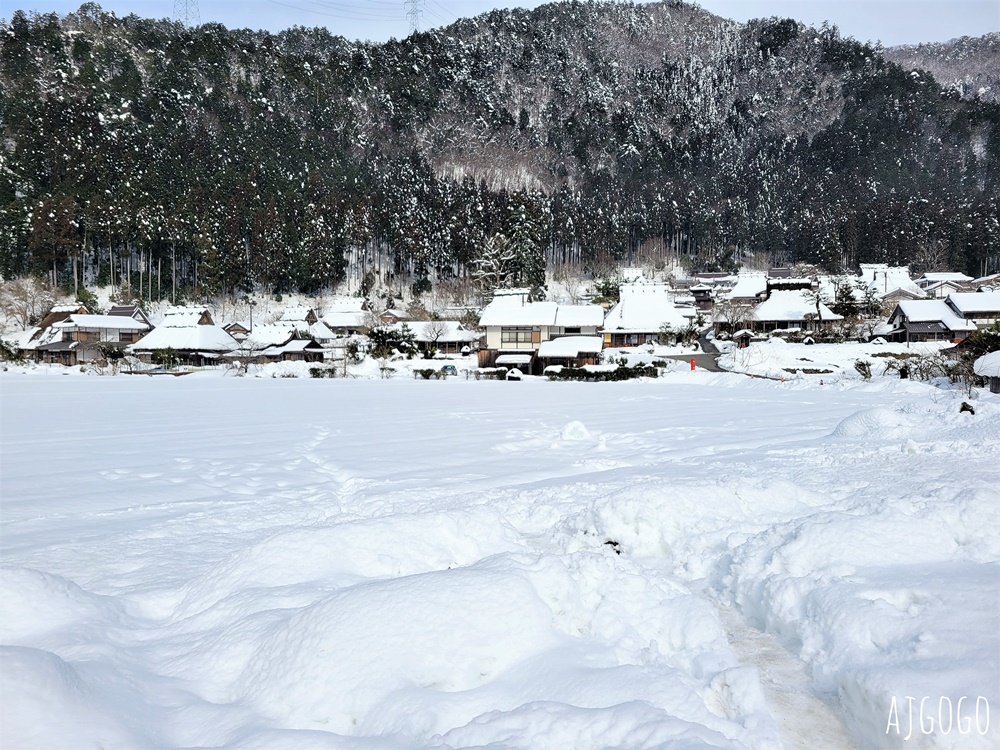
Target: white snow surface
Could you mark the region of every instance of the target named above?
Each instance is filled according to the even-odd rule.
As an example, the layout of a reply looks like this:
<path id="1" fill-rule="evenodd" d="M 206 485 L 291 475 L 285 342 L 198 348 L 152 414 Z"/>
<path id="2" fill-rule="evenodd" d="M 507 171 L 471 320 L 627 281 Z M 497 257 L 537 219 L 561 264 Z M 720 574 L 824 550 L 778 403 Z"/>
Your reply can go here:
<path id="1" fill-rule="evenodd" d="M 973 414 L 958 412 L 962 397 L 910 381 L 776 382 L 727 373 L 681 372 L 645 382 L 587 383 L 323 379 L 186 377 L 51 378 L 7 372 L 1 376 L 0 748 L 553 748 L 752 748 L 997 748 L 1000 698 L 1000 398 L 983 393 Z M 926 698 L 936 729 L 924 735 L 905 697 Z M 964 716 L 944 733 L 937 707 L 964 697 Z M 967 724 L 977 700 L 994 709 L 991 726 Z M 899 730 L 887 731 L 895 704 Z"/>

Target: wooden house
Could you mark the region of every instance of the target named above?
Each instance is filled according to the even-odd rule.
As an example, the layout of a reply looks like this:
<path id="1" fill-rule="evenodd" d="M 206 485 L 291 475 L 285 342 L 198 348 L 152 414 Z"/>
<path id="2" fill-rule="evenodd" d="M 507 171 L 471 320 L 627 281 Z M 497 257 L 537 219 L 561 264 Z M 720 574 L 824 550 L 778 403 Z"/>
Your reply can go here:
<path id="1" fill-rule="evenodd" d="M 87 362 L 104 357 L 108 347 L 122 351 L 142 338 L 152 327 L 146 322 L 126 315 L 106 315 L 72 314 L 51 327 L 61 332 L 59 340 L 38 346 L 36 350 L 41 361 L 74 364 Z"/>
<path id="2" fill-rule="evenodd" d="M 479 367 L 513 364 L 533 373 L 540 373 L 542 368 L 537 353 L 542 343 L 563 336 L 596 336 L 604 320 L 604 309 L 596 305 L 560 305 L 554 302 L 527 302 L 527 290 L 503 290 L 504 293 L 495 294 L 494 299 L 483 311 L 479 324 L 486 332 L 486 347 L 479 352 Z"/>
<path id="3" fill-rule="evenodd" d="M 977 328 L 976 324 L 962 317 L 944 300 L 908 300 L 900 301 L 890 316 L 888 323 L 890 330 L 884 337 L 893 341 L 906 342 L 945 341 L 961 341 Z"/>

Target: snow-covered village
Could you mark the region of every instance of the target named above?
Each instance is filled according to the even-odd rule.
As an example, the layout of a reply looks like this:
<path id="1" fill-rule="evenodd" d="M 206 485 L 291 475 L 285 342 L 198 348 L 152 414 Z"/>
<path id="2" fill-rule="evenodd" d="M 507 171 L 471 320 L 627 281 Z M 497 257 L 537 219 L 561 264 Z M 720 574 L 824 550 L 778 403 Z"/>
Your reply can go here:
<path id="1" fill-rule="evenodd" d="M 724 2 L 354 1 L 322 5 L 338 22 L 298 19 L 293 3 L 268 23 L 249 2 L 235 22 L 186 0 L 161 22 L 97 7 L 15 11 L 0 27 L 0 750 L 179 748 L 393 750 L 993 750 L 1000 746 L 1000 40 L 989 1 L 933 17 L 945 36 L 866 42 L 858 4 L 817 3 L 840 22 L 767 18 L 771 7 L 738 19 Z M 884 29 L 906 26 L 894 4 Z M 405 10 L 409 32 L 389 26 Z"/>

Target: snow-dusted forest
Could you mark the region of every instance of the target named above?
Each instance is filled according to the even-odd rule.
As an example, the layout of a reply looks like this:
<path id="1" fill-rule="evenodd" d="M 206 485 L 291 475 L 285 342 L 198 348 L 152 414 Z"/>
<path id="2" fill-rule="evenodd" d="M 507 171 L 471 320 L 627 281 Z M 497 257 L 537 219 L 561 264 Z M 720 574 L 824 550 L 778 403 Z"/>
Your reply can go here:
<path id="1" fill-rule="evenodd" d="M 917 253 L 934 253 L 952 268 L 980 275 L 997 264 L 1000 104 L 983 86 L 960 85 L 963 55 L 923 49 L 919 54 L 949 60 L 947 82 L 887 61 L 882 50 L 842 37 L 835 27 L 807 28 L 787 18 L 731 23 L 691 5 L 672 0 L 647 4 L 560 2 L 530 10 L 504 10 L 384 44 L 352 42 L 321 29 L 294 28 L 278 34 L 114 16 L 89 3 L 66 17 L 15 12 L 0 32 L 0 274 L 46 273 L 65 288 L 113 283 L 148 301 L 176 288 L 204 297 L 247 290 L 315 292 L 349 280 L 355 287 L 378 280 L 419 286 L 470 273 L 490 240 L 517 238 L 527 265 L 597 269 L 671 256 L 700 269 L 729 268 L 751 257 L 816 263 L 834 271 L 863 262 L 905 263 Z"/>

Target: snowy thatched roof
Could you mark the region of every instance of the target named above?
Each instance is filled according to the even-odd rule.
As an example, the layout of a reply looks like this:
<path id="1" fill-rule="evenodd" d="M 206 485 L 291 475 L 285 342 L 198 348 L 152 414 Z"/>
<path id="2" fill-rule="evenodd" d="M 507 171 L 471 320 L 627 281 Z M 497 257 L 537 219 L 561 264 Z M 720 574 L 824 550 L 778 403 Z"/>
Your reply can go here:
<path id="1" fill-rule="evenodd" d="M 815 318 L 817 314 L 816 305 L 803 294 L 801 290 L 783 290 L 772 292 L 769 298 L 756 306 L 753 313 L 753 319 L 760 322 L 771 321 L 794 322 L 805 321 Z M 819 313 L 823 321 L 832 321 L 843 320 L 843 316 L 835 313 L 824 304 L 819 303 Z"/>

